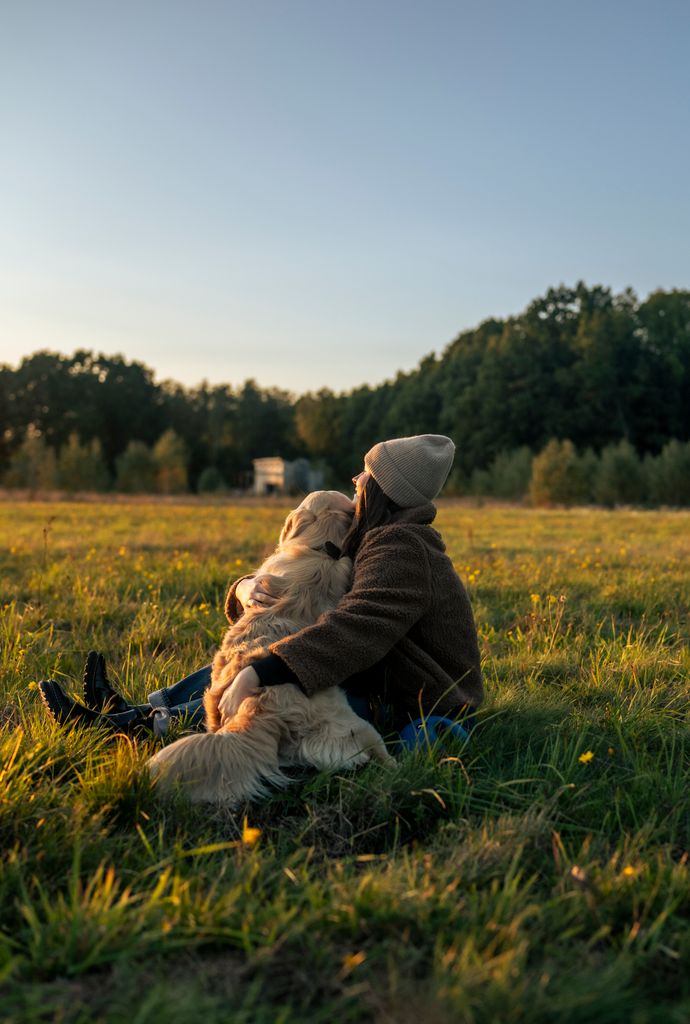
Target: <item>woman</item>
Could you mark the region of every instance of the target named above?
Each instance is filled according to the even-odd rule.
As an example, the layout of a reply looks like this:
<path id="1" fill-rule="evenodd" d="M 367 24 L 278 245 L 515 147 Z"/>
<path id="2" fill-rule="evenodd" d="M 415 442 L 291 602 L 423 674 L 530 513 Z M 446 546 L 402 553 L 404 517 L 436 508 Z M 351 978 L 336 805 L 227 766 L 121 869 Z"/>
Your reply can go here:
<path id="1" fill-rule="evenodd" d="M 447 555 L 440 535 L 431 526 L 437 512 L 431 500 L 440 492 L 450 470 L 455 451 L 452 440 L 442 435 L 420 435 L 379 442 L 366 454 L 363 471 L 352 480 L 356 488 L 354 521 L 342 550 L 354 560 L 352 587 L 336 608 L 323 615 L 317 623 L 271 646 L 271 654 L 239 672 L 231 688 L 235 706 L 263 686 L 296 683 L 308 696 L 336 684 L 343 686 L 356 712 L 382 726 L 392 725 L 411 746 L 420 727 L 447 722 L 450 729 L 460 716 L 469 716 L 484 700 L 477 635 L 469 599 Z M 104 722 L 118 729 L 147 725 L 162 733 L 169 715 L 189 714 L 193 724 L 201 724 L 200 698 L 210 679 L 210 666 L 149 697 L 149 704 L 130 708 L 107 684 L 102 659 L 92 653 L 87 664 L 85 690 L 90 709 L 70 700 L 55 682 L 40 683 L 41 694 L 48 711 L 57 721 Z M 232 623 L 249 604 L 269 605 L 274 599 L 248 576 L 233 584 L 226 599 L 226 614 Z"/>

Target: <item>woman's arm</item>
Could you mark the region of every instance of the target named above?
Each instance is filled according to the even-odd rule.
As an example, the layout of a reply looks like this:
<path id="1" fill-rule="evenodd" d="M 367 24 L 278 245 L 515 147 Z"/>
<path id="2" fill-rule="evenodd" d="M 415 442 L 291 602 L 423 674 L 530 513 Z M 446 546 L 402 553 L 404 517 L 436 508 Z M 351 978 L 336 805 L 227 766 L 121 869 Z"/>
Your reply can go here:
<path id="1" fill-rule="evenodd" d="M 386 526 L 366 537 L 356 561 L 352 587 L 336 608 L 322 615 L 316 624 L 272 645 L 270 650 L 286 665 L 308 696 L 340 683 L 350 676 L 366 669 L 381 660 L 424 614 L 431 600 L 432 582 L 426 548 L 414 532 L 405 527 Z"/>
<path id="2" fill-rule="evenodd" d="M 365 540 L 356 561 L 352 587 L 336 608 L 322 615 L 316 623 L 271 646 L 271 654 L 242 669 L 223 696 L 225 717 L 232 717 L 246 697 L 256 695 L 263 686 L 293 682 L 308 696 L 338 684 L 350 676 L 378 662 L 409 630 L 425 611 L 431 598 L 432 581 L 426 551 L 422 542 L 408 530 L 393 530 L 389 527 L 379 535 L 375 534 Z"/>

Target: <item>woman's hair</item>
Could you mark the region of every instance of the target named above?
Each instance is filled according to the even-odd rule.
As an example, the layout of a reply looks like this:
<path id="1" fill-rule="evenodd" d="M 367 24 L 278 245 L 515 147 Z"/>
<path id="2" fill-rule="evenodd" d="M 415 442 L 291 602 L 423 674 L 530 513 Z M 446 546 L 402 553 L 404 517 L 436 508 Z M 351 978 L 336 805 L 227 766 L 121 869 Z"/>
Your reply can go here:
<path id="1" fill-rule="evenodd" d="M 353 523 L 342 544 L 342 554 L 350 557 L 354 557 L 367 531 L 376 527 L 384 525 L 390 521 L 393 515 L 400 507 L 385 494 L 374 478 L 370 476 L 360 494 L 356 506 Z"/>

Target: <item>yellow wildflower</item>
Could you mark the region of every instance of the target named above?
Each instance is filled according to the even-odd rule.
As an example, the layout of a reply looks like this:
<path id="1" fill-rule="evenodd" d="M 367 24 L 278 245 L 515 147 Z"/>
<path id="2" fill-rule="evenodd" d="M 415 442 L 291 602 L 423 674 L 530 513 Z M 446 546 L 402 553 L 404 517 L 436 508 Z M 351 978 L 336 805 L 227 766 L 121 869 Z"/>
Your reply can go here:
<path id="1" fill-rule="evenodd" d="M 261 835 L 261 829 L 249 826 L 247 817 L 245 816 L 243 821 L 242 840 L 243 844 L 252 847 L 258 840 Z"/>
<path id="2" fill-rule="evenodd" d="M 580 755 L 578 759 L 581 763 L 585 764 L 591 761 L 594 757 L 594 753 L 590 750 Z"/>
<path id="3" fill-rule="evenodd" d="M 636 875 L 636 869 L 631 865 L 626 865 L 623 869 L 623 875 L 629 877 Z"/>
<path id="4" fill-rule="evenodd" d="M 536 605 L 536 604 L 540 603 L 541 599 L 540 595 L 536 593 L 531 593 L 530 598 L 531 602 Z"/>
<path id="5" fill-rule="evenodd" d="M 573 865 L 570 871 L 570 875 L 573 881 L 579 886 L 584 888 L 589 885 L 589 880 L 585 871 L 578 865 Z"/>
<path id="6" fill-rule="evenodd" d="M 339 973 L 338 978 L 341 980 L 348 976 L 355 968 L 363 963 L 366 959 L 366 952 L 360 951 L 356 953 L 346 954 L 343 959 L 342 967 Z"/>

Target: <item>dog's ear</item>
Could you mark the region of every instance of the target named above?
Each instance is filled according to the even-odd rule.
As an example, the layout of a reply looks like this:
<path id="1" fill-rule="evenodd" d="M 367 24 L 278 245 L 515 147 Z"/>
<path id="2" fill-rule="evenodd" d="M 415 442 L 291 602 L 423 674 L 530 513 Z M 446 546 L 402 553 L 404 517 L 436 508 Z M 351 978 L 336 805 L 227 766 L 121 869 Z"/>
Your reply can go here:
<path id="1" fill-rule="evenodd" d="M 329 509 L 318 518 L 315 543 L 321 543 L 330 542 L 339 547 L 344 539 L 352 523 L 352 512 L 340 509 Z"/>
<path id="2" fill-rule="evenodd" d="M 286 541 L 295 539 L 308 527 L 314 523 L 316 519 L 314 513 L 307 509 L 299 507 L 288 515 L 280 535 L 279 543 L 282 544 Z"/>

